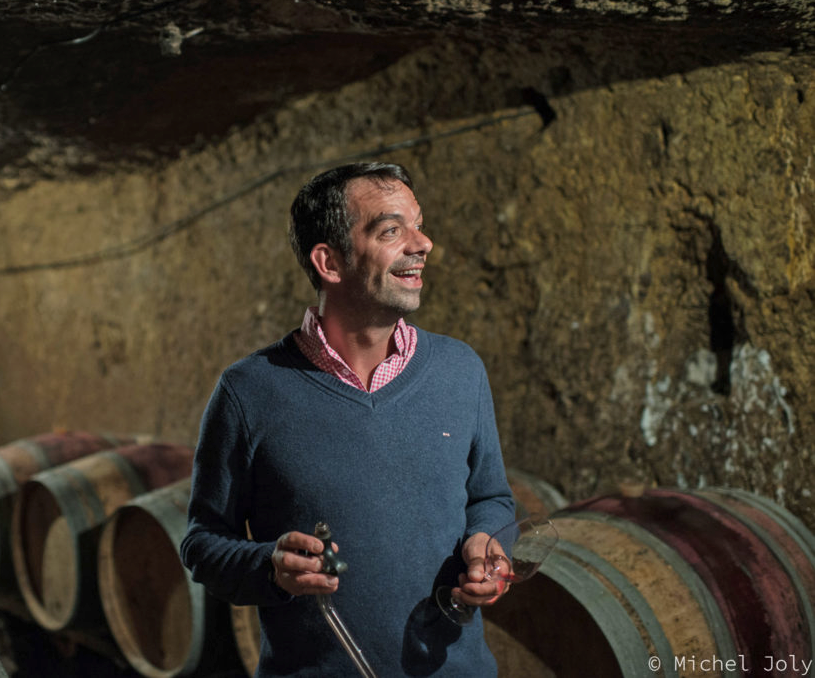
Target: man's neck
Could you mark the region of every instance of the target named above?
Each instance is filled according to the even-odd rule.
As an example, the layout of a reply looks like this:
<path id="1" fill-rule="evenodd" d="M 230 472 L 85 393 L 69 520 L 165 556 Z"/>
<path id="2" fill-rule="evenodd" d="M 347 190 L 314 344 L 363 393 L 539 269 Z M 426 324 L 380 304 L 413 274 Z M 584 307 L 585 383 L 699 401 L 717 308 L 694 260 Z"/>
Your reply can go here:
<path id="1" fill-rule="evenodd" d="M 321 303 L 319 308 L 321 325 L 328 343 L 369 389 L 374 371 L 395 349 L 394 331 L 398 319 L 388 324 L 372 324 L 358 320 L 352 313 L 337 312 Z"/>

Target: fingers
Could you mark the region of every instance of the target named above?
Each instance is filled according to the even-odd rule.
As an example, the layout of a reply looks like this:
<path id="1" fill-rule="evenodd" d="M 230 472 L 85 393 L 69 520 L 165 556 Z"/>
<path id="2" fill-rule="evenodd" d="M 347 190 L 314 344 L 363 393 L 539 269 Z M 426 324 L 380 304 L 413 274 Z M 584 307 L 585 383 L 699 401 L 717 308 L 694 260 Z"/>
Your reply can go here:
<path id="1" fill-rule="evenodd" d="M 296 596 L 305 595 L 316 595 L 318 594 L 329 595 L 335 592 L 338 587 L 339 580 L 336 575 L 322 574 L 312 574 L 301 572 L 295 572 L 276 570 L 274 580 L 277 585 L 292 595 Z"/>
<path id="2" fill-rule="evenodd" d="M 488 580 L 479 582 L 470 580 L 467 574 L 461 574 L 459 577 L 459 587 L 453 588 L 453 596 L 458 600 L 468 605 L 479 606 L 491 605 L 507 592 L 510 586 L 509 583 L 503 580 Z"/>
<path id="3" fill-rule="evenodd" d="M 321 573 L 323 562 L 319 555 L 323 550 L 323 543 L 314 537 L 300 532 L 291 532 L 283 535 L 278 539 L 272 557 L 272 563 L 274 570 L 274 581 L 281 588 L 293 595 L 331 594 L 338 588 L 338 576 Z"/>
<path id="4" fill-rule="evenodd" d="M 313 554 L 320 554 L 323 550 L 323 544 L 321 540 L 311 535 L 294 531 L 283 534 L 277 541 L 277 548 L 294 551 L 299 550 L 307 551 Z"/>

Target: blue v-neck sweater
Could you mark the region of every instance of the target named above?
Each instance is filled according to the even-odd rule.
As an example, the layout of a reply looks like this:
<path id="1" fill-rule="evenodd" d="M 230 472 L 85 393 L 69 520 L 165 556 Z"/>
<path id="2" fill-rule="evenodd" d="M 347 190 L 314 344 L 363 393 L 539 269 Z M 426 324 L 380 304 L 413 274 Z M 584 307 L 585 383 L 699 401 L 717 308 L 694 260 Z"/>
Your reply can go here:
<path id="1" fill-rule="evenodd" d="M 342 558 L 350 565 L 331 601 L 378 676 L 439 676 L 482 677 L 496 674 L 495 662 L 484 642 L 480 614 L 475 625 L 461 629 L 439 614 L 432 595 L 439 584 L 452 584 L 465 568 L 459 552 L 464 539 L 477 532 L 491 533 L 515 517 L 501 456 L 490 390 L 484 366 L 473 350 L 458 340 L 418 330 L 417 350 L 402 374 L 374 393 L 362 392 L 317 369 L 299 352 L 292 334 L 232 365 L 222 375 L 204 413 L 193 472 L 188 531 L 180 549 L 184 563 L 213 594 L 239 605 L 258 605 L 262 632 L 261 657 L 257 676 L 355 676 L 356 670 L 320 613 L 313 596 L 290 597 L 268 581 L 275 539 L 291 530 L 312 533 L 318 520 L 328 522 Z M 254 542 L 244 538 L 247 519 Z"/>

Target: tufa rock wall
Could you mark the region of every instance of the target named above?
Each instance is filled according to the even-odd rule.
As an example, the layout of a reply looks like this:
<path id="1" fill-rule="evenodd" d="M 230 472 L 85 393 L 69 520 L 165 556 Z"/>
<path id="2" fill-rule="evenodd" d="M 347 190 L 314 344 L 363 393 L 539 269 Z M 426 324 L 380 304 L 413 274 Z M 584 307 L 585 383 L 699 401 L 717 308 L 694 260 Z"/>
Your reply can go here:
<path id="1" fill-rule="evenodd" d="M 156 168 L 33 184 L 0 203 L 0 443 L 58 426 L 146 433 L 194 443 L 201 411 L 221 369 L 297 325 L 313 294 L 289 249 L 285 233 L 287 209 L 299 185 L 325 166 L 357 158 L 383 158 L 403 163 L 412 171 L 435 249 L 431 256 L 423 307 L 413 320 L 426 328 L 464 338 L 480 352 L 490 373 L 506 460 L 551 482 L 573 499 L 614 488 L 624 477 L 689 488 L 725 484 L 752 489 L 779 500 L 814 528 L 812 448 L 815 408 L 812 397 L 815 181 L 815 63 L 811 57 L 772 52 L 733 63 L 640 79 L 632 60 L 587 43 L 484 46 L 440 40 L 339 89 L 301 96 L 224 137 Z"/>

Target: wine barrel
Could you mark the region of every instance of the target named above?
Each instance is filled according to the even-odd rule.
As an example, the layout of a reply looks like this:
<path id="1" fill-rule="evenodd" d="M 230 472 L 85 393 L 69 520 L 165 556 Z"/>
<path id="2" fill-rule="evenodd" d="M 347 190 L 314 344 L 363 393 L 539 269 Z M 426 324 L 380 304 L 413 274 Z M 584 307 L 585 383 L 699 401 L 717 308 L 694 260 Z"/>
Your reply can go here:
<path id="1" fill-rule="evenodd" d="M 260 625 L 256 606 L 236 606 L 232 605 L 231 613 L 232 628 L 241 662 L 248 676 L 254 676 L 259 661 L 260 651 Z"/>
<path id="2" fill-rule="evenodd" d="M 14 574 L 10 540 L 10 530 L 14 501 L 20 486 L 36 473 L 96 452 L 134 443 L 134 439 L 130 437 L 112 436 L 76 431 L 56 431 L 18 440 L 0 447 L 0 608 L 7 598 L 19 595 Z"/>
<path id="3" fill-rule="evenodd" d="M 257 607 L 252 605 L 244 606 L 230 605 L 230 611 L 232 631 L 241 662 L 248 676 L 254 676 L 259 661 L 261 640 L 261 635 Z M 246 537 L 251 540 L 253 539 L 248 519 L 245 524 Z"/>
<path id="4" fill-rule="evenodd" d="M 541 657 L 527 647 L 523 643 L 514 633 L 513 625 L 506 620 L 501 606 L 482 607 L 485 639 L 496 660 L 499 677 L 532 676 L 539 678 L 553 678 L 554 674 Z M 566 506 L 568 502 L 560 492 L 552 485 L 531 474 L 509 466 L 506 470 L 508 480 L 516 505 L 516 515 L 528 514 L 540 517 L 546 517 Z"/>
<path id="5" fill-rule="evenodd" d="M 509 466 L 506 470 L 507 477 L 516 505 L 516 512 L 532 514 L 542 517 L 546 517 L 557 510 L 567 506 L 568 502 L 562 494 L 552 485 L 529 473 Z"/>
<path id="6" fill-rule="evenodd" d="M 99 589 L 104 613 L 115 641 L 130 665 L 142 675 L 151 678 L 167 678 L 192 674 L 205 667 L 209 671 L 238 665 L 239 661 L 231 633 L 229 606 L 208 594 L 202 585 L 193 581 L 189 572 L 181 563 L 179 549 L 187 524 L 187 509 L 190 492 L 190 478 L 184 478 L 165 487 L 142 494 L 120 507 L 106 523 L 100 536 L 98 554 Z"/>
<path id="7" fill-rule="evenodd" d="M 609 677 L 671 676 L 735 678 L 759 673 L 777 678 L 792 675 L 793 661 L 800 670 L 815 657 L 815 546 L 811 532 L 788 511 L 759 496 L 739 490 L 715 488 L 694 492 L 660 488 L 645 490 L 641 496 L 606 495 L 575 503 L 551 515 L 561 539 L 534 579 L 519 585 L 495 606 L 501 627 L 541 658 L 560 678 L 594 675 Z"/>
<path id="8" fill-rule="evenodd" d="M 11 540 L 14 568 L 27 609 L 37 623 L 48 630 L 59 630 L 70 626 L 83 627 L 104 621 L 97 588 L 97 547 L 102 526 L 113 512 L 135 496 L 191 475 L 193 452 L 188 446 L 157 444 L 133 445 L 96 453 L 36 474 L 21 487 L 15 502 L 12 520 Z"/>

